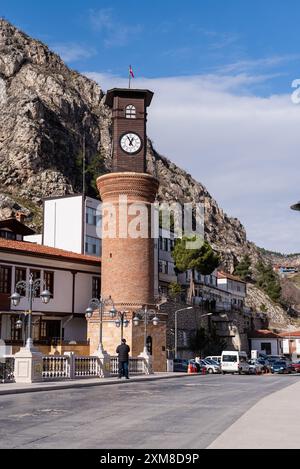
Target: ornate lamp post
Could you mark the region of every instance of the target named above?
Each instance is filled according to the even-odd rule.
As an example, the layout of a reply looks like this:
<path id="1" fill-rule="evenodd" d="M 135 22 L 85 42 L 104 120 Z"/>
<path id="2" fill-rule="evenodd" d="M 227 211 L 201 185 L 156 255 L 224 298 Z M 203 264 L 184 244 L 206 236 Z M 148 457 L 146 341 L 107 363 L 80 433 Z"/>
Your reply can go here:
<path id="1" fill-rule="evenodd" d="M 117 319 L 115 321 L 115 325 L 116 327 L 121 329 L 121 341 L 122 341 L 124 333 L 124 327 L 126 328 L 129 326 L 130 322 L 127 318 L 128 311 L 120 311 L 114 310 L 114 316 L 112 317 L 117 317 Z"/>
<path id="2" fill-rule="evenodd" d="M 17 291 L 22 291 L 27 292 L 29 304 L 28 316 L 27 337 L 26 344 L 25 348 L 30 351 L 33 349 L 32 328 L 32 318 L 33 300 L 43 284 L 44 289 L 40 296 L 44 304 L 48 304 L 51 298 L 51 294 L 46 288 L 45 283 L 40 279 L 33 280 L 33 276 L 31 273 L 30 277 L 29 282 L 23 281 L 19 281 L 16 285 L 16 290 L 10 298 L 13 306 L 17 307 L 19 304 L 21 299 L 21 295 Z"/>
<path id="3" fill-rule="evenodd" d="M 107 304 L 111 302 L 112 306 L 109 312 L 109 316 L 112 320 L 116 315 L 116 311 L 112 298 L 110 297 L 107 299 L 100 297 L 100 299 L 94 298 L 90 300 L 89 305 L 86 311 L 85 315 L 88 320 L 92 317 L 95 310 L 99 309 L 100 314 L 99 329 L 99 341 L 98 352 L 102 354 L 104 353 L 103 342 L 103 320 L 105 312 L 104 309 Z"/>
<path id="4" fill-rule="evenodd" d="M 144 349 L 143 353 L 144 355 L 148 355 L 147 342 L 147 327 L 150 322 L 156 327 L 159 323 L 159 319 L 155 310 L 148 310 L 148 306 L 145 306 L 144 309 L 136 313 L 135 318 L 134 316 L 133 322 L 134 326 L 138 326 L 139 325 L 141 320 L 145 321 L 144 322 Z"/>

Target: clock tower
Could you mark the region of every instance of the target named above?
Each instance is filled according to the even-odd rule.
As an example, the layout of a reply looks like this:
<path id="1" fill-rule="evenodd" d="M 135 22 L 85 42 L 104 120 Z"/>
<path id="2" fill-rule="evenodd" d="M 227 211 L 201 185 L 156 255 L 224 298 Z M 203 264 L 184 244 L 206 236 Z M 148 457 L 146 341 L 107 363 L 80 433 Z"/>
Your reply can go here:
<path id="1" fill-rule="evenodd" d="M 146 134 L 147 108 L 151 103 L 153 94 L 150 90 L 130 89 L 122 89 L 116 88 L 108 91 L 105 102 L 106 105 L 112 108 L 113 130 L 112 142 L 113 146 L 112 155 L 112 168 L 113 172 L 133 172 L 146 173 L 146 156 L 147 138 Z"/>
<path id="2" fill-rule="evenodd" d="M 146 129 L 147 109 L 152 100 L 153 94 L 150 90 L 113 88 L 107 92 L 105 104 L 112 109 L 112 172 L 99 177 L 96 181 L 103 205 L 101 275 L 101 294 L 103 298 L 111 298 L 118 311 L 126 314 L 129 326 L 124 329 L 124 334 L 133 356 L 138 356 L 145 348 L 144 326 L 137 327 L 133 326 L 133 318 L 142 309 L 155 310 L 154 285 L 154 240 L 152 230 L 152 205 L 155 201 L 159 185 L 157 179 L 146 172 L 146 160 L 147 138 Z M 166 333 L 166 324 L 162 321 L 158 326 L 148 325 L 149 340 L 153 340 L 153 357 L 154 367 L 158 370 L 165 371 L 166 357 L 165 353 Z M 104 347 L 110 354 L 115 355 L 116 346 L 120 343 L 120 331 L 108 320 L 104 325 Z M 98 340 L 97 327 L 93 319 L 89 321 L 88 331 L 91 347 L 90 353 L 94 352 Z M 106 235 L 106 226 L 111 224 L 112 219 L 114 228 L 112 235 Z M 130 228 L 135 225 L 134 235 Z"/>

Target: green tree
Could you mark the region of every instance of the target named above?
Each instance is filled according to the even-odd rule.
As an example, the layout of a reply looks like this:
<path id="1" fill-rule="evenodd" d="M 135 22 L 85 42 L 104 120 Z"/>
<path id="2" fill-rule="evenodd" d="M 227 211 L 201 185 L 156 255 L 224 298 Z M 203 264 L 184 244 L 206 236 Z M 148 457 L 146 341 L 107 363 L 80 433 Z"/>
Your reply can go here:
<path id="1" fill-rule="evenodd" d="M 239 276 L 242 280 L 246 281 L 250 279 L 251 277 L 251 273 L 250 269 L 251 265 L 251 260 L 248 254 L 245 256 L 244 256 L 237 266 L 234 272 L 235 275 Z"/>
<path id="2" fill-rule="evenodd" d="M 215 327 L 213 327 L 209 333 L 202 327 L 195 331 L 195 333 L 190 340 L 190 349 L 197 355 L 204 357 L 208 355 L 221 355 L 222 351 L 226 348 L 227 344 L 225 340 L 217 334 L 217 331 Z"/>
<path id="3" fill-rule="evenodd" d="M 184 237 L 175 241 L 175 245 L 172 254 L 174 260 L 175 266 L 180 272 L 184 272 L 190 269 L 193 271 L 197 271 L 203 275 L 210 275 L 219 265 L 220 261 L 219 257 L 213 250 L 209 243 L 206 240 L 199 248 L 191 249 L 188 248 L 187 243 L 196 241 L 196 236 L 192 237 Z"/>
<path id="4" fill-rule="evenodd" d="M 168 289 L 170 297 L 174 299 L 179 298 L 182 292 L 182 288 L 181 285 L 176 282 L 171 282 L 169 285 Z"/>
<path id="5" fill-rule="evenodd" d="M 281 287 L 279 279 L 277 275 L 273 270 L 272 266 L 269 264 L 265 265 L 263 262 L 259 262 L 256 267 L 258 273 L 257 277 L 256 282 L 259 287 L 266 292 L 271 299 L 276 302 L 280 299 L 281 295 Z"/>
<path id="6" fill-rule="evenodd" d="M 189 303 L 194 295 L 194 285 L 195 271 L 196 271 L 203 275 L 209 275 L 219 266 L 220 260 L 218 255 L 213 250 L 209 243 L 206 241 L 199 243 L 200 247 L 190 248 L 189 243 L 198 241 L 197 240 L 196 236 L 190 237 L 185 236 L 185 237 L 176 240 L 174 248 L 172 252 L 172 256 L 174 260 L 175 268 L 178 272 L 184 272 L 191 270 L 192 274 L 190 278 L 190 284 L 188 294 Z"/>
<path id="7" fill-rule="evenodd" d="M 108 171 L 105 165 L 105 152 L 103 148 L 101 148 L 99 153 L 97 153 L 91 157 L 87 158 L 86 156 L 85 175 L 86 195 L 93 197 L 98 197 L 99 193 L 97 188 L 96 183 L 97 178 L 103 174 L 107 173 Z M 75 177 L 74 188 L 76 192 L 82 192 L 83 188 L 83 154 L 82 152 L 77 155 L 75 159 Z"/>

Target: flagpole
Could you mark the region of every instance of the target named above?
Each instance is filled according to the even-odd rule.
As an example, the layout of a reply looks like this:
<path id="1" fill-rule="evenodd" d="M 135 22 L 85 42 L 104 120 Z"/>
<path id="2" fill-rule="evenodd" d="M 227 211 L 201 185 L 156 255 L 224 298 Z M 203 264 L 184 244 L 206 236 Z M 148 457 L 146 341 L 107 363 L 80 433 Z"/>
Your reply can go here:
<path id="1" fill-rule="evenodd" d="M 131 87 L 131 79 L 130 66 L 129 69 L 129 90 Z"/>

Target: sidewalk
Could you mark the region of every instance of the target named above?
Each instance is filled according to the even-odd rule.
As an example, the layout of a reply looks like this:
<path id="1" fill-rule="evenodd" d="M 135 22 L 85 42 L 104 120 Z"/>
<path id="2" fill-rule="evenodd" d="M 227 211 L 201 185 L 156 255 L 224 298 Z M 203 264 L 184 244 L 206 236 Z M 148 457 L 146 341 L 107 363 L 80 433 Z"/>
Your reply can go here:
<path id="1" fill-rule="evenodd" d="M 129 380 L 114 378 L 85 378 L 70 380 L 50 381 L 46 381 L 39 383 L 27 384 L 5 383 L 0 385 L 0 395 L 18 394 L 36 392 L 76 388 L 110 385 L 119 384 L 117 385 L 123 384 L 122 385 L 139 382 L 150 381 L 165 379 L 171 379 L 192 376 L 200 376 L 196 374 L 190 375 L 186 373 L 178 373 L 174 372 L 172 373 L 156 373 L 152 375 L 133 376 Z"/>
<path id="2" fill-rule="evenodd" d="M 213 442 L 207 449 L 300 449 L 300 383 L 298 382 L 264 398 L 249 410 Z"/>

